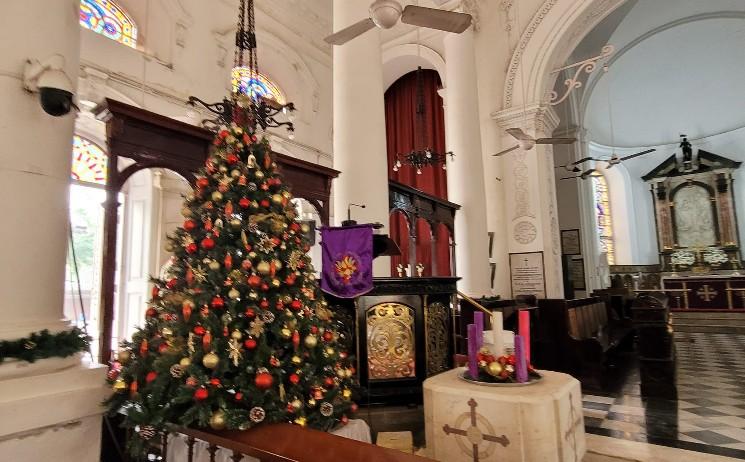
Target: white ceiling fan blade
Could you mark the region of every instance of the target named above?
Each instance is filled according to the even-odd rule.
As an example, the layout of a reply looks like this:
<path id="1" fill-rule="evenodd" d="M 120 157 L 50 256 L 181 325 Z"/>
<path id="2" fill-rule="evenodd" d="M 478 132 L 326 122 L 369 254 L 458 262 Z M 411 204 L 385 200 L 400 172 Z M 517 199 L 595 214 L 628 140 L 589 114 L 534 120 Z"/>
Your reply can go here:
<path id="1" fill-rule="evenodd" d="M 502 151 L 496 154 L 493 154 L 493 156 L 498 157 L 513 151 L 519 148 L 521 146 L 517 145 L 513 147 Z"/>
<path id="2" fill-rule="evenodd" d="M 531 141 L 529 142 L 535 141 L 533 137 L 523 132 L 523 130 L 519 128 L 510 128 L 506 130 L 506 132 L 518 140 L 523 141 Z"/>
<path id="3" fill-rule="evenodd" d="M 341 45 L 374 28 L 375 24 L 371 18 L 367 18 L 349 26 L 323 39 L 328 43 L 334 45 Z"/>
<path id="4" fill-rule="evenodd" d="M 448 11 L 412 5 L 408 5 L 404 9 L 401 20 L 403 23 L 416 26 L 430 28 L 448 32 L 461 33 L 467 29 L 471 24 L 472 20 L 472 16 L 468 14 Z"/>
<path id="5" fill-rule="evenodd" d="M 549 144 L 553 145 L 566 144 L 571 144 L 577 141 L 575 138 L 554 137 L 556 138 L 540 138 L 536 140 L 536 144 Z"/>

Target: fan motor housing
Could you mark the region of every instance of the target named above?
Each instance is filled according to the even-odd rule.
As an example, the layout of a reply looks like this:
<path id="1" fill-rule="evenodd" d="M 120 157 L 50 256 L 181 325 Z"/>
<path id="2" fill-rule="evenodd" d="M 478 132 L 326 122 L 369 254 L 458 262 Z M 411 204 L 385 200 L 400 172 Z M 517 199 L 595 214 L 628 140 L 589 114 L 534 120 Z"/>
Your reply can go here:
<path id="1" fill-rule="evenodd" d="M 396 0 L 376 0 L 369 8 L 370 17 L 377 26 L 383 29 L 389 29 L 396 25 L 402 14 L 402 7 Z"/>

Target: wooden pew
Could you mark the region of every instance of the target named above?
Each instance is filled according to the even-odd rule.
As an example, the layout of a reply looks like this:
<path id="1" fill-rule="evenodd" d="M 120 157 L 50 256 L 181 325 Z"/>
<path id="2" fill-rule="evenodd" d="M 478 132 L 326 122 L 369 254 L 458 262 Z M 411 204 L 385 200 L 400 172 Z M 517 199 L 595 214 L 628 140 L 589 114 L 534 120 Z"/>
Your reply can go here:
<path id="1" fill-rule="evenodd" d="M 556 299 L 539 300 L 539 310 L 541 321 L 555 348 L 543 353 L 537 367 L 567 372 L 581 379 L 583 383 L 591 386 L 599 384 L 609 357 L 620 347 L 631 341 L 633 330 L 627 322 L 614 319 L 603 300 L 596 297 L 572 300 Z"/>

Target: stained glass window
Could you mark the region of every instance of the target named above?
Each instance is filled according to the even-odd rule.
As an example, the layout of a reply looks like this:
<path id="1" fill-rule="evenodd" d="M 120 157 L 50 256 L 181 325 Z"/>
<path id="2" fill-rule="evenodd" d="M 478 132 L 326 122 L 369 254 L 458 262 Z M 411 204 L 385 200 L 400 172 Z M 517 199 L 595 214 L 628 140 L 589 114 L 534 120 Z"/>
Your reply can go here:
<path id="1" fill-rule="evenodd" d="M 608 188 L 606 178 L 601 174 L 596 172 L 590 176 L 592 183 L 594 204 L 596 221 L 596 230 L 600 246 L 600 252 L 606 252 L 608 264 L 612 265 L 615 264 L 615 253 L 613 229 Z"/>
<path id="2" fill-rule="evenodd" d="M 261 96 L 271 99 L 282 105 L 286 104 L 286 99 L 284 94 L 278 86 L 267 77 L 261 73 L 252 75 L 247 67 L 235 67 L 232 73 L 232 84 L 233 92 L 238 92 L 251 95 L 254 99 Z"/>
<path id="3" fill-rule="evenodd" d="M 133 20 L 120 8 L 113 2 L 109 0 L 80 0 L 79 22 L 81 26 L 125 45 L 136 48 L 137 43 L 137 28 Z"/>
<path id="4" fill-rule="evenodd" d="M 103 185 L 106 183 L 107 173 L 107 158 L 102 148 L 89 140 L 76 135 L 73 139 L 73 147 L 72 154 L 73 156 L 71 174 L 72 179 L 82 182 Z"/>

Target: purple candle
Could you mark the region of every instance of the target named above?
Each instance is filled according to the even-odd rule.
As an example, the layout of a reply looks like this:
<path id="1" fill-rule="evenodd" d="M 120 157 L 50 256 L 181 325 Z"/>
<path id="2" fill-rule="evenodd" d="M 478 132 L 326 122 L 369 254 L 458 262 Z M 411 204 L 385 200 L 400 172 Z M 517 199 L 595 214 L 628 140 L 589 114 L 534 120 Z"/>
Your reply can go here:
<path id="1" fill-rule="evenodd" d="M 520 335 L 515 335 L 515 364 L 516 378 L 519 383 L 524 383 L 528 381 L 527 361 L 526 360 L 524 345 L 524 338 Z"/>
<path id="2" fill-rule="evenodd" d="M 477 326 L 474 324 L 470 324 L 467 326 L 468 344 L 468 369 L 470 377 L 475 380 L 478 378 L 478 366 L 477 355 L 479 351 L 477 344 L 477 339 L 481 334 L 481 332 L 477 330 Z"/>
<path id="3" fill-rule="evenodd" d="M 477 352 L 479 352 L 483 345 L 484 316 L 484 313 L 480 311 L 476 311 L 474 314 L 474 323 L 477 329 Z"/>

